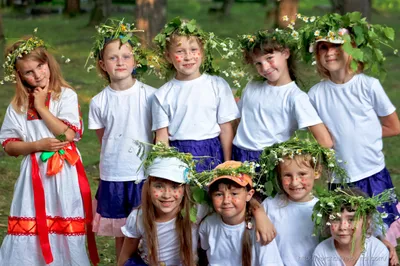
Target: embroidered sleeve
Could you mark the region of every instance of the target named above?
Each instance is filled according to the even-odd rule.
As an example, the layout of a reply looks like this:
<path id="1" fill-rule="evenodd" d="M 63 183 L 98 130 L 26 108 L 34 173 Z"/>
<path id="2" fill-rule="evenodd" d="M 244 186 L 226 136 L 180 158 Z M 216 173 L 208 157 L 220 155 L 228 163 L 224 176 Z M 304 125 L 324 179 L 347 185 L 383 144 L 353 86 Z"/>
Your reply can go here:
<path id="1" fill-rule="evenodd" d="M 81 139 L 83 132 L 83 123 L 79 105 L 78 102 L 78 97 L 76 93 L 72 89 L 64 88 L 62 94 L 60 98 L 60 108 L 58 112 L 57 117 L 76 133 L 75 136 L 74 141 L 78 141 Z"/>
<path id="2" fill-rule="evenodd" d="M 7 108 L 7 109 L 2 126 L 0 132 L 0 143 L 2 144 L 3 148 L 5 147 L 7 143 L 14 141 L 25 141 L 26 139 L 26 131 L 24 122 L 26 118 L 26 114 L 20 114 L 15 111 L 11 105 Z"/>

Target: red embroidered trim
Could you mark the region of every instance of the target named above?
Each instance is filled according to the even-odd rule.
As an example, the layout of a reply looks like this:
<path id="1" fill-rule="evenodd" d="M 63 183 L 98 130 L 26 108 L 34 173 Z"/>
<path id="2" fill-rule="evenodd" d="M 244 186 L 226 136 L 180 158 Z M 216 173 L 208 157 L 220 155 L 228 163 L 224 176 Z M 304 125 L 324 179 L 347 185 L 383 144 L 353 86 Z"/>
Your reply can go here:
<path id="1" fill-rule="evenodd" d="M 3 140 L 2 146 L 5 151 L 5 148 L 7 144 L 7 143 L 15 141 L 22 141 L 21 139 L 17 138 L 10 138 L 6 139 L 4 142 Z"/>
<path id="2" fill-rule="evenodd" d="M 68 122 L 69 121 L 62 120 L 62 122 L 68 126 L 70 128 L 76 133 L 80 133 L 80 129 L 77 127 Z"/>
<path id="3" fill-rule="evenodd" d="M 46 221 L 49 233 L 53 234 L 57 234 L 69 236 L 74 236 L 85 235 L 85 222 L 84 218 L 78 217 L 58 217 L 60 216 L 53 217 L 47 216 Z M 31 236 L 38 235 L 36 218 L 28 217 L 20 217 L 10 216 L 8 219 L 8 234 L 12 235 L 25 236 Z"/>

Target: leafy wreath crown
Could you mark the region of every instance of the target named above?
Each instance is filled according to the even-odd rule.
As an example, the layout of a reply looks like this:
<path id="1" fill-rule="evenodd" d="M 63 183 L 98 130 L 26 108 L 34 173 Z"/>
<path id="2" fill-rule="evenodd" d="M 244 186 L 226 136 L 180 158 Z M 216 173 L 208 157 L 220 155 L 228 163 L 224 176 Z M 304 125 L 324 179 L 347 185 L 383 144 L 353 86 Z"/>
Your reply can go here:
<path id="1" fill-rule="evenodd" d="M 340 180 L 342 184 L 346 183 L 348 177 L 346 171 L 338 164 L 343 162 L 335 157 L 335 152 L 333 149 L 325 148 L 318 144 L 314 138 L 310 136 L 304 139 L 301 139 L 296 136 L 291 139 L 282 143 L 278 143 L 264 149 L 260 157 L 259 162 L 261 169 L 257 180 L 256 191 L 268 196 L 273 196 L 278 192 L 280 192 L 279 179 L 277 173 L 277 168 L 278 164 L 288 158 L 291 159 L 299 155 L 307 155 L 311 156 L 315 166 L 321 165 L 324 166 L 325 173 L 329 176 L 328 181 L 331 182 L 333 178 Z"/>
<path id="2" fill-rule="evenodd" d="M 398 50 L 393 48 L 389 43 L 394 41 L 395 35 L 393 28 L 377 24 L 370 24 L 362 17 L 360 12 L 354 12 L 341 15 L 334 13 L 330 13 L 312 20 L 305 20 L 301 14 L 297 14 L 297 18 L 301 19 L 306 23 L 299 29 L 302 51 L 302 59 L 306 62 L 310 62 L 313 58 L 312 52 L 317 40 L 324 39 L 331 41 L 338 41 L 343 43 L 342 49 L 352 57 L 351 66 L 353 70 L 357 70 L 357 62 L 362 62 L 364 65 L 364 69 L 369 71 L 374 75 L 382 79 L 387 75 L 383 64 L 386 59 L 382 50 L 383 46 L 390 48 L 397 54 Z"/>

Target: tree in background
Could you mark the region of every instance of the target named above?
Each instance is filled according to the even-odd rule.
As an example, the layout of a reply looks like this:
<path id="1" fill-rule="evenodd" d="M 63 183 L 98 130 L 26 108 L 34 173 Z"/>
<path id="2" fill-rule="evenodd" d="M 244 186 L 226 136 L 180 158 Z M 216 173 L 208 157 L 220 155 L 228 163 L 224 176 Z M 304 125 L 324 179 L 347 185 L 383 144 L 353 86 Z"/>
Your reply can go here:
<path id="1" fill-rule="evenodd" d="M 112 0 L 94 0 L 94 6 L 92 10 L 90 15 L 89 26 L 92 26 L 97 25 L 104 21 L 106 18 L 110 17 L 111 12 Z"/>
<path id="2" fill-rule="evenodd" d="M 282 28 L 287 26 L 290 22 L 296 19 L 296 15 L 298 10 L 298 4 L 299 0 L 282 0 L 278 1 L 274 1 L 274 7 L 267 12 L 267 20 L 270 21 L 274 21 L 274 28 L 278 27 Z M 286 16 L 290 19 L 288 21 L 284 21 L 282 17 Z"/>
<path id="3" fill-rule="evenodd" d="M 0 43 L 3 43 L 5 39 L 3 28 L 2 14 L 0 12 Z"/>
<path id="4" fill-rule="evenodd" d="M 141 30 L 144 30 L 145 40 L 144 45 L 152 45 L 152 40 L 159 31 L 163 28 L 166 23 L 167 0 L 136 0 L 136 27 Z"/>
<path id="5" fill-rule="evenodd" d="M 348 12 L 358 11 L 362 13 L 363 16 L 367 18 L 367 20 L 370 20 L 371 16 L 372 2 L 372 0 L 330 0 L 330 1 L 332 5 L 332 12 L 338 13 L 343 15 L 344 14 Z"/>
<path id="6" fill-rule="evenodd" d="M 65 6 L 64 13 L 71 16 L 75 16 L 75 15 L 80 13 L 80 0 L 65 0 Z"/>

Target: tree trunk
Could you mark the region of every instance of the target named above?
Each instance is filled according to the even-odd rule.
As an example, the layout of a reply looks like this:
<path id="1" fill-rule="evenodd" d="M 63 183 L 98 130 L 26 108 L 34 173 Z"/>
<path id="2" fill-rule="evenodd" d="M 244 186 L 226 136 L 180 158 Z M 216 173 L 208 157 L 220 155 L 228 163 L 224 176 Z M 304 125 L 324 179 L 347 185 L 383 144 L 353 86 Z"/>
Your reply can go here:
<path id="1" fill-rule="evenodd" d="M 91 26 L 97 25 L 104 21 L 104 20 L 110 16 L 111 10 L 112 0 L 94 0 L 94 6 L 91 12 L 90 19 L 88 25 Z"/>
<path id="2" fill-rule="evenodd" d="M 223 3 L 222 8 L 222 12 L 224 16 L 229 16 L 231 11 L 232 5 L 233 7 L 234 0 L 224 0 Z"/>
<path id="3" fill-rule="evenodd" d="M 0 43 L 4 43 L 5 39 L 3 28 L 2 14 L 0 12 Z"/>
<path id="4" fill-rule="evenodd" d="M 341 0 L 330 0 L 332 7 L 332 9 L 331 9 L 333 13 L 337 13 L 342 14 L 344 13 L 343 6 L 343 2 L 345 1 Z"/>
<path id="5" fill-rule="evenodd" d="M 364 17 L 366 17 L 369 22 L 371 18 L 371 12 L 372 0 L 340 0 L 342 1 L 343 9 L 343 13 L 341 14 L 344 14 L 348 12 L 358 11 L 361 12 Z"/>
<path id="6" fill-rule="evenodd" d="M 65 6 L 64 13 L 71 16 L 74 16 L 80 13 L 80 0 L 65 0 Z"/>
<path id="7" fill-rule="evenodd" d="M 167 0 L 136 0 L 136 24 L 137 28 L 144 31 L 145 41 L 144 46 L 152 46 L 152 40 L 155 36 L 164 26 L 166 22 L 166 18 Z"/>
<path id="8" fill-rule="evenodd" d="M 290 22 L 295 20 L 298 8 L 298 4 L 299 0 L 282 0 L 278 2 L 277 1 L 277 5 L 275 21 L 275 25 L 281 27 L 279 28 L 283 28 L 287 26 Z M 290 19 L 288 21 L 284 21 L 282 17 L 286 16 Z"/>

